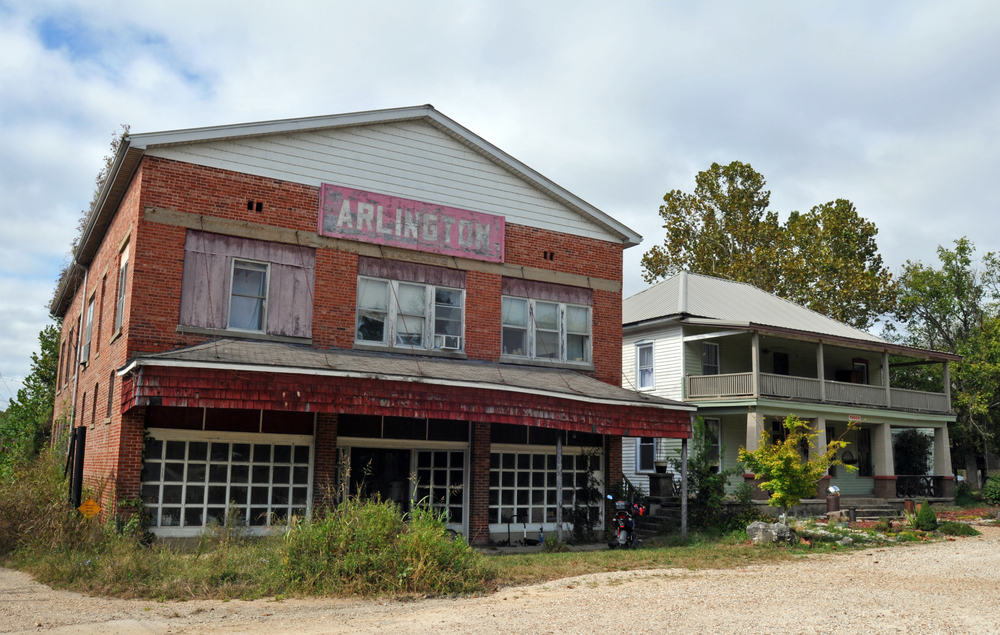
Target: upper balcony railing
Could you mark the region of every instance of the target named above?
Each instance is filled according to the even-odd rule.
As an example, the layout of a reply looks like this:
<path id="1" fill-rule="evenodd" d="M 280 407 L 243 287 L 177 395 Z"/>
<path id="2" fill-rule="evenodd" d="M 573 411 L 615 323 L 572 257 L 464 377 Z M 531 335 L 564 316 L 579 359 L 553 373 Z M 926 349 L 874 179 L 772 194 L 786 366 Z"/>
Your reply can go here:
<path id="1" fill-rule="evenodd" d="M 950 400 L 945 393 L 933 393 L 891 388 L 887 391 L 885 387 L 832 381 L 819 379 L 760 373 L 758 396 L 843 404 L 871 406 L 921 412 L 950 413 Z M 755 395 L 753 373 L 735 373 L 733 374 L 693 376 L 687 377 L 687 397 L 691 399 L 712 399 L 750 397 Z"/>

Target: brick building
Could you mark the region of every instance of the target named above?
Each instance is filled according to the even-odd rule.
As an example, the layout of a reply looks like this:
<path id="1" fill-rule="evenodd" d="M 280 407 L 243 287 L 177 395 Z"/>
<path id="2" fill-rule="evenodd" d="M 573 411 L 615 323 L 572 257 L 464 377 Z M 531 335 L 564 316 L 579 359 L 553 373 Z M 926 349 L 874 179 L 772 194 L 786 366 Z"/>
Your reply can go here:
<path id="1" fill-rule="evenodd" d="M 687 437 L 692 406 L 621 389 L 622 252 L 642 237 L 428 106 L 332 116 L 133 135 L 124 141 L 51 311 L 64 319 L 56 411 L 56 422 L 87 427 L 84 479 L 110 511 L 120 500 L 142 498 L 152 514 L 152 530 L 162 535 L 195 535 L 233 500 L 254 528 L 283 523 L 289 514 L 304 514 L 329 494 L 351 490 L 399 501 L 428 499 L 474 542 L 483 542 L 514 515 L 533 530 L 554 528 L 557 506 L 557 454 L 561 455 L 564 506 L 572 508 L 576 487 L 593 476 L 610 489 L 620 486 L 622 436 Z"/>

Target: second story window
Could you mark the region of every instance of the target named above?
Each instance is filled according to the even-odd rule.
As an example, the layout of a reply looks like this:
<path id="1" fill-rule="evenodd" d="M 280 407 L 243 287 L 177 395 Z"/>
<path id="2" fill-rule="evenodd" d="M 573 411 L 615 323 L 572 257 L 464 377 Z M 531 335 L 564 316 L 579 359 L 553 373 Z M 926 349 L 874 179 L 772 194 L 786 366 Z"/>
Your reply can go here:
<path id="1" fill-rule="evenodd" d="M 522 298 L 502 297 L 501 331 L 502 354 L 506 356 L 563 362 L 591 362 L 591 307 Z"/>
<path id="2" fill-rule="evenodd" d="M 652 343 L 640 344 L 636 346 L 637 360 L 637 389 L 650 389 L 654 388 L 654 370 L 653 347 Z"/>
<path id="3" fill-rule="evenodd" d="M 128 246 L 127 245 L 120 255 L 119 269 L 117 285 L 115 318 L 114 325 L 114 333 L 118 333 L 122 329 L 125 305 L 127 275 L 129 254 Z"/>
<path id="4" fill-rule="evenodd" d="M 92 336 L 94 311 L 95 303 L 95 298 L 91 298 L 87 306 L 85 321 L 85 334 L 82 354 L 81 357 L 81 364 L 89 361 Z"/>
<path id="5" fill-rule="evenodd" d="M 233 266 L 229 313 L 228 328 L 251 331 L 263 331 L 267 323 L 266 319 L 268 279 L 268 264 L 242 260 L 234 259 Z"/>
<path id="6" fill-rule="evenodd" d="M 719 345 L 714 343 L 702 343 L 702 375 L 717 375 L 720 373 L 719 360 Z"/>
<path id="7" fill-rule="evenodd" d="M 435 285 L 419 284 L 359 276 L 356 324 L 356 342 L 380 344 L 398 348 L 414 349 L 463 350 L 464 317 L 464 291 Z"/>

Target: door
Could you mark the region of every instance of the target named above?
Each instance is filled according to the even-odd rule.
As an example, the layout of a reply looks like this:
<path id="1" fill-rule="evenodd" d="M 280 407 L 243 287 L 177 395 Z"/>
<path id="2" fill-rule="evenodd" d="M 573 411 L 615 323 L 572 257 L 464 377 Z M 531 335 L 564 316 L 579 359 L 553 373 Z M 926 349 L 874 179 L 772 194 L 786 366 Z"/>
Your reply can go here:
<path id="1" fill-rule="evenodd" d="M 409 511 L 410 495 L 409 491 L 411 463 L 411 450 L 404 450 L 356 447 L 351 449 L 350 494 L 365 498 L 372 498 L 377 495 L 383 501 L 392 501 L 398 504 L 404 512 Z"/>

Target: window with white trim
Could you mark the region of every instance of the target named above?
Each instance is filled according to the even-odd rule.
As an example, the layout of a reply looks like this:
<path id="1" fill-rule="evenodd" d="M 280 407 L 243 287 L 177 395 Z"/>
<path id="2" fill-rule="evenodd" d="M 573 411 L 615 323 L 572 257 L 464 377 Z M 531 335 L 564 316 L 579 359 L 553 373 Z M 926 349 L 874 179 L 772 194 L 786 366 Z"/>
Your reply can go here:
<path id="1" fill-rule="evenodd" d="M 118 277 L 114 331 L 116 334 L 121 330 L 123 322 L 127 277 L 129 251 L 127 245 L 122 251 L 120 255 L 119 273 Z"/>
<path id="2" fill-rule="evenodd" d="M 408 349 L 459 351 L 464 350 L 464 289 L 359 276 L 357 296 L 356 341 Z"/>
<path id="3" fill-rule="evenodd" d="M 503 296 L 502 300 L 501 333 L 502 355 L 507 356 L 556 361 L 590 363 L 592 354 L 591 323 L 591 307 L 532 299 Z"/>
<path id="4" fill-rule="evenodd" d="M 655 472 L 655 439 L 650 437 L 641 437 L 636 440 L 636 472 Z"/>
<path id="5" fill-rule="evenodd" d="M 92 337 L 95 302 L 96 297 L 92 297 L 87 305 L 85 321 L 85 335 L 81 359 L 81 363 L 85 363 L 89 360 Z"/>
<path id="6" fill-rule="evenodd" d="M 490 452 L 489 496 L 488 503 L 490 524 L 513 522 L 537 524 L 542 523 L 554 523 L 559 505 L 557 497 L 557 473 L 556 454 L 550 450 L 521 451 L 511 450 Z M 578 490 L 587 488 L 590 475 L 599 482 L 603 482 L 602 457 L 599 453 L 569 453 L 565 447 L 562 458 L 563 488 L 563 520 L 569 522 Z M 588 512 L 595 525 L 600 521 L 601 509 L 599 503 L 587 503 Z"/>
<path id="7" fill-rule="evenodd" d="M 233 259 L 228 324 L 229 329 L 264 332 L 266 326 L 267 299 L 269 263 Z"/>
<path id="8" fill-rule="evenodd" d="M 636 353 L 637 369 L 636 373 L 638 389 L 651 389 L 655 388 L 654 373 L 653 343 L 636 344 Z"/>
<path id="9" fill-rule="evenodd" d="M 702 343 L 702 375 L 718 375 L 720 372 L 719 357 L 719 345 L 714 343 Z"/>
<path id="10" fill-rule="evenodd" d="M 239 511 L 242 523 L 255 528 L 285 524 L 289 516 L 305 516 L 309 507 L 312 452 L 309 437 L 265 440 L 256 435 L 233 435 L 228 439 L 209 439 L 188 434 L 167 434 L 146 439 L 142 498 L 150 515 L 150 528 L 202 528 L 211 521 L 223 525 L 227 507 L 231 501 Z"/>

